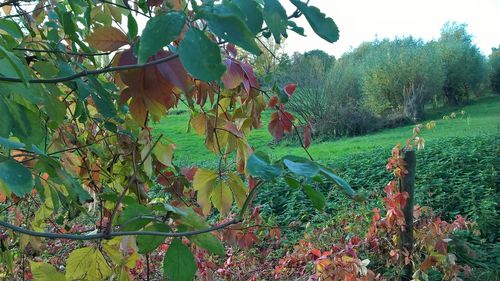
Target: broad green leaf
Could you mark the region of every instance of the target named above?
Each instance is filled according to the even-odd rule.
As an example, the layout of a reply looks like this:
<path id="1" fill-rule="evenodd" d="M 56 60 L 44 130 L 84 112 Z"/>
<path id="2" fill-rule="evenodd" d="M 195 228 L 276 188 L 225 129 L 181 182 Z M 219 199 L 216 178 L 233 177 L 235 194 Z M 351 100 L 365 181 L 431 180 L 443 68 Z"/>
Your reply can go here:
<path id="1" fill-rule="evenodd" d="M 216 185 L 217 173 L 214 171 L 203 169 L 198 169 L 195 174 L 193 180 L 193 187 L 196 192 L 197 190 L 197 202 L 202 208 L 204 214 L 208 214 L 211 208 L 210 197 Z"/>
<path id="2" fill-rule="evenodd" d="M 325 202 L 326 202 L 324 195 L 320 192 L 314 189 L 312 186 L 308 185 L 304 185 L 304 190 L 307 195 L 311 201 L 314 207 L 319 210 L 323 210 L 325 206 Z"/>
<path id="3" fill-rule="evenodd" d="M 88 77 L 89 85 L 92 86 L 93 90 L 91 93 L 92 98 L 98 111 L 103 117 L 107 118 L 111 118 L 116 116 L 116 110 L 111 98 L 111 93 L 108 92 L 95 77 Z"/>
<path id="4" fill-rule="evenodd" d="M 197 268 L 193 255 L 188 247 L 183 244 L 180 238 L 176 238 L 172 240 L 172 241 L 164 257 L 163 263 L 163 267 L 164 275 L 169 278 L 173 281 L 192 281 L 196 274 Z"/>
<path id="5" fill-rule="evenodd" d="M 24 84 L 28 87 L 29 73 L 27 67 L 23 64 L 19 58 L 15 56 L 12 52 L 10 52 L 0 45 L 0 57 L 3 57 L 8 60 L 11 66 L 15 71 L 20 79 L 23 80 Z"/>
<path id="6" fill-rule="evenodd" d="M 127 205 L 118 220 L 119 225 L 120 223 L 121 230 L 127 230 L 129 231 L 138 230 L 142 228 L 153 220 L 149 218 L 144 218 L 141 216 L 148 216 L 152 214 L 152 211 L 146 207 L 142 205 L 136 204 Z"/>
<path id="7" fill-rule="evenodd" d="M 227 3 L 204 9 L 202 14 L 205 20 L 206 20 L 211 31 L 219 37 L 227 41 L 235 44 L 256 55 L 260 55 L 262 52 L 255 41 L 254 35 L 242 20 L 243 14 L 239 8 L 233 4 L 227 2 Z"/>
<path id="8" fill-rule="evenodd" d="M 66 107 L 64 103 L 52 94 L 46 94 L 45 97 L 44 104 L 45 110 L 47 114 L 49 117 L 50 121 L 54 122 L 57 124 L 61 124 L 64 120 L 66 112 Z"/>
<path id="9" fill-rule="evenodd" d="M 44 262 L 38 262 L 30 261 L 30 263 L 31 271 L 33 275 L 33 279 L 36 281 L 66 281 L 66 279 L 63 273 L 57 271 L 55 267 L 48 263 Z"/>
<path id="10" fill-rule="evenodd" d="M 72 39 L 76 41 L 76 40 L 80 40 L 78 38 L 78 36 L 76 33 L 76 25 L 74 21 L 74 14 L 71 12 L 65 12 L 62 17 L 62 23 L 64 32 Z"/>
<path id="11" fill-rule="evenodd" d="M 74 249 L 69 255 L 67 260 L 66 269 L 66 275 L 65 273 L 66 280 L 84 280 L 88 281 L 101 280 L 105 280 L 111 276 L 112 274 L 111 268 L 108 265 L 106 260 L 103 255 L 98 248 L 94 247 L 83 247 L 85 248 Z"/>
<path id="12" fill-rule="evenodd" d="M 321 166 L 320 165 L 320 170 L 321 174 L 322 174 L 331 180 L 333 180 L 336 184 L 340 186 L 345 193 L 352 198 L 356 200 L 362 201 L 365 199 L 354 190 L 352 188 L 346 181 L 335 174 L 328 168 Z"/>
<path id="13" fill-rule="evenodd" d="M 227 185 L 226 183 L 222 181 L 218 181 L 215 186 L 212 192 L 211 196 L 211 200 L 214 206 L 214 207 L 218 209 L 222 215 L 226 215 L 229 214 L 233 201 L 233 196 L 231 190 Z"/>
<path id="14" fill-rule="evenodd" d="M 127 17 L 128 36 L 131 41 L 134 41 L 138 33 L 138 25 L 131 11 Z"/>
<path id="15" fill-rule="evenodd" d="M 0 92 L 0 110 L 3 114 L 2 118 L 2 122 L 0 122 L 0 136 L 7 138 L 9 137 L 10 133 L 13 123 L 12 117 L 10 116 L 8 107 L 7 105 L 8 101 L 4 99 L 5 98 L 1 96 L 1 89 Z"/>
<path id="16" fill-rule="evenodd" d="M 12 135 L 20 140 L 27 145 L 34 144 L 39 144 L 43 140 L 44 136 L 44 131 L 42 123 L 40 119 L 40 114 L 38 108 L 34 105 L 29 102 L 18 96 L 16 102 L 9 102 L 5 103 L 8 109 L 9 116 L 12 122 L 12 128 L 11 126 Z"/>
<path id="17" fill-rule="evenodd" d="M 183 65 L 190 74 L 196 78 L 207 81 L 219 80 L 226 69 L 225 65 L 222 63 L 221 59 L 220 50 L 217 44 L 212 41 L 201 31 L 195 28 L 191 27 L 185 36 L 179 47 L 179 56 Z"/>
<path id="18" fill-rule="evenodd" d="M 307 20 L 313 29 L 315 33 L 325 40 L 331 43 L 336 42 L 339 38 L 339 32 L 338 28 L 333 19 L 328 17 L 323 13 L 316 7 L 307 5 L 299 0 L 290 0 L 305 16 Z"/>
<path id="19" fill-rule="evenodd" d="M 16 161 L 11 159 L 8 159 L 0 163 L 0 183 L 6 188 L 17 196 L 21 197 L 29 193 L 34 188 L 34 184 L 32 176 L 30 171 L 25 167 Z"/>
<path id="20" fill-rule="evenodd" d="M 286 34 L 287 24 L 288 21 L 286 11 L 283 7 L 278 0 L 265 0 L 264 3 L 263 18 L 267 25 L 274 38 L 276 43 L 279 44 L 281 40 L 281 35 Z"/>
<path id="21" fill-rule="evenodd" d="M 138 63 L 145 63 L 148 59 L 150 57 L 177 38 L 184 26 L 186 18 L 183 12 L 170 12 L 169 13 L 158 15 L 150 19 L 147 23 L 142 33 L 140 40 L 138 54 Z"/>
<path id="22" fill-rule="evenodd" d="M 242 208 L 247 197 L 247 188 L 246 186 L 239 176 L 231 172 L 228 176 L 227 184 L 231 189 L 232 191 L 238 207 L 241 209 Z"/>
<path id="23" fill-rule="evenodd" d="M 318 174 L 319 170 L 319 168 L 317 164 L 307 159 L 300 157 L 291 156 L 287 156 L 283 158 L 283 162 L 286 167 L 293 173 L 297 175 L 306 177 L 310 178 L 313 177 Z"/>
<path id="24" fill-rule="evenodd" d="M 152 236 L 140 235 L 142 236 L 137 236 L 136 241 L 137 241 L 138 251 L 140 254 L 144 254 L 149 253 L 153 251 L 163 243 L 166 237 L 164 236 Z M 142 230 L 146 231 L 171 232 L 171 228 L 166 224 L 157 222 L 155 224 L 149 225 Z"/>
<path id="25" fill-rule="evenodd" d="M 252 176 L 261 178 L 265 180 L 271 180 L 281 175 L 283 171 L 281 167 L 270 164 L 268 156 L 260 152 L 256 152 L 250 156 L 247 161 L 247 170 Z"/>
<path id="26" fill-rule="evenodd" d="M 0 34 L 8 34 L 15 38 L 20 39 L 23 37 L 23 33 L 21 29 L 17 24 L 15 21 L 11 20 L 4 19 L 0 19 Z"/>
<path id="27" fill-rule="evenodd" d="M 208 250 L 209 251 L 214 254 L 220 255 L 224 255 L 225 251 L 224 247 L 220 241 L 216 237 L 210 233 L 205 233 L 197 235 L 187 237 L 194 243 L 198 246 Z M 182 231 L 189 231 L 200 230 L 209 228 L 209 225 L 196 213 L 191 209 L 187 209 L 184 214 L 180 219 L 181 224 L 179 230 Z"/>
<path id="28" fill-rule="evenodd" d="M 255 36 L 262 28 L 263 23 L 262 8 L 255 1 L 241 0 L 232 0 L 238 6 L 240 10 L 244 12 L 243 15 L 245 23 Z"/>

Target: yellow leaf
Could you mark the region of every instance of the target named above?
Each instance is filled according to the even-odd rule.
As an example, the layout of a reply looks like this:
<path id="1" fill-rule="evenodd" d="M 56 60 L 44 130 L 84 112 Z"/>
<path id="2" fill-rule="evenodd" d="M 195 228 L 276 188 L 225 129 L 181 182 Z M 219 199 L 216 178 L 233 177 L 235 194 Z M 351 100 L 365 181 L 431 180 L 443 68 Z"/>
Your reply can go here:
<path id="1" fill-rule="evenodd" d="M 168 145 L 158 142 L 153 150 L 153 153 L 158 161 L 167 166 L 172 166 L 172 160 L 175 146 L 174 144 L 170 144 Z"/>
<path id="2" fill-rule="evenodd" d="M 38 262 L 30 261 L 30 263 L 31 271 L 33 275 L 33 279 L 36 281 L 64 281 L 66 280 L 63 273 L 56 271 L 58 270 L 51 265 L 51 264 L 43 262 Z"/>
<path id="3" fill-rule="evenodd" d="M 233 173 L 229 173 L 229 180 L 228 178 L 227 185 L 229 186 L 233 193 L 238 207 L 241 209 L 247 197 L 247 190 L 246 186 L 239 176 Z"/>
<path id="4" fill-rule="evenodd" d="M 215 186 L 211 195 L 211 200 L 215 208 L 216 208 L 220 211 L 222 215 L 227 215 L 229 212 L 233 202 L 233 198 L 231 190 L 226 184 L 226 183 L 222 181 L 218 181 Z"/>
<path id="5" fill-rule="evenodd" d="M 122 239 L 122 237 L 116 237 L 112 239 L 105 241 L 102 244 L 103 248 L 106 253 L 112 261 L 113 263 L 117 264 L 121 264 L 123 261 L 123 256 L 120 251 L 119 246 Z"/>
<path id="6" fill-rule="evenodd" d="M 217 172 L 204 169 L 198 169 L 195 174 L 193 180 L 193 187 L 197 192 L 197 200 L 199 204 L 202 208 L 204 214 L 208 214 L 211 208 L 210 199 L 211 194 L 215 187 L 217 176 Z"/>
<path id="7" fill-rule="evenodd" d="M 129 281 L 130 279 L 128 274 L 128 270 L 127 267 L 123 266 L 122 266 L 118 277 L 118 281 Z"/>
<path id="8" fill-rule="evenodd" d="M 206 133 L 207 123 L 207 116 L 204 114 L 195 114 L 195 115 L 191 117 L 191 125 L 195 131 L 198 135 L 203 135 Z"/>
<path id="9" fill-rule="evenodd" d="M 114 51 L 125 45 L 129 44 L 127 35 L 118 29 L 114 27 L 108 26 L 103 26 L 95 29 L 86 39 L 90 46 L 101 51 Z"/>
<path id="10" fill-rule="evenodd" d="M 21 233 L 19 244 L 20 249 L 23 250 L 24 250 L 27 245 L 30 244 L 33 249 L 40 252 L 41 250 L 42 242 L 40 237 L 36 237 L 27 235 L 22 235 Z"/>
<path id="11" fill-rule="evenodd" d="M 69 255 L 67 260 L 66 271 L 66 278 L 68 281 L 77 280 L 86 280 L 90 281 L 97 280 L 105 280 L 111 276 L 112 272 L 100 250 L 94 247 L 84 247 L 72 251 Z"/>
<path id="12" fill-rule="evenodd" d="M 137 260 L 141 259 L 140 258 L 139 254 L 136 252 L 135 252 L 129 256 L 126 261 L 125 266 L 130 269 L 135 268 Z"/>

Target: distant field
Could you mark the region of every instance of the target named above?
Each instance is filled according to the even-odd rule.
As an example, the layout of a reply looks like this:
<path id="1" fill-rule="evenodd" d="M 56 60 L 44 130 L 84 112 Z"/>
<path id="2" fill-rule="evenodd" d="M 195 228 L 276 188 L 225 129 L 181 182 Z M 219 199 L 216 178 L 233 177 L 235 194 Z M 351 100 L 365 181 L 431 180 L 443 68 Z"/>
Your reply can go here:
<path id="1" fill-rule="evenodd" d="M 454 109 L 458 114 L 462 109 L 466 112 L 465 116 L 457 114 L 457 118 L 450 120 L 443 120 L 441 116 L 452 111 L 431 112 L 437 124 L 435 130 L 425 131 L 423 136 L 428 144 L 441 137 L 462 136 L 471 136 L 479 134 L 497 134 L 498 126 L 500 119 L 500 96 L 487 96 L 474 101 L 470 105 Z M 413 126 L 405 126 L 386 130 L 363 136 L 335 140 L 318 143 L 313 142 L 309 150 L 314 157 L 319 160 L 330 160 L 347 155 L 381 147 L 390 149 L 397 142 L 404 143 L 405 139 L 411 134 Z M 185 112 L 180 114 L 167 116 L 154 126 L 156 135 L 163 133 L 165 137 L 176 143 L 176 162 L 181 165 L 189 165 L 210 164 L 217 157 L 205 149 L 202 137 L 197 136 L 193 131 L 186 133 L 188 129 L 189 113 Z M 268 145 L 273 140 L 267 130 L 267 123 L 269 119 L 269 113 L 265 112 L 263 118 L 263 128 L 253 131 L 249 138 L 249 143 L 258 150 L 264 151 L 276 157 L 288 154 L 303 155 L 304 153 L 301 148 L 294 144 L 284 142 L 278 145 Z"/>

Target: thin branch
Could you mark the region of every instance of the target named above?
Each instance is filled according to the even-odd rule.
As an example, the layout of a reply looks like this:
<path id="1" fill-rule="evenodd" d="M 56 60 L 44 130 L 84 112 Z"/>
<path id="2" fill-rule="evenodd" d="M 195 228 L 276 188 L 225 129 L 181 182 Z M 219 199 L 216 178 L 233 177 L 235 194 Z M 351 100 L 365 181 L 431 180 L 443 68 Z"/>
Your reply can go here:
<path id="1" fill-rule="evenodd" d="M 144 236 L 146 235 L 151 236 L 174 237 L 187 237 L 207 233 L 225 228 L 229 226 L 241 222 L 237 219 L 235 219 L 224 223 L 201 230 L 182 232 L 170 232 L 148 231 L 128 231 L 112 232 L 108 234 L 104 233 L 91 234 L 87 235 L 41 232 L 33 231 L 25 228 L 19 227 L 4 221 L 0 221 L 0 225 L 15 232 L 31 236 L 52 239 L 59 239 L 80 240 L 78 241 L 88 240 L 109 239 L 120 236 Z"/>
<path id="2" fill-rule="evenodd" d="M 84 70 L 75 74 L 66 76 L 59 77 L 48 79 L 29 79 L 28 82 L 37 84 L 44 83 L 48 84 L 53 83 L 57 83 L 69 81 L 82 77 L 86 76 L 119 71 L 135 69 L 143 68 L 160 64 L 178 58 L 178 54 L 174 54 L 169 56 L 156 60 L 142 64 L 124 65 L 123 66 L 109 67 L 90 71 L 88 70 Z M 14 77 L 0 77 L 0 81 L 15 82 L 24 82 L 22 79 Z"/>

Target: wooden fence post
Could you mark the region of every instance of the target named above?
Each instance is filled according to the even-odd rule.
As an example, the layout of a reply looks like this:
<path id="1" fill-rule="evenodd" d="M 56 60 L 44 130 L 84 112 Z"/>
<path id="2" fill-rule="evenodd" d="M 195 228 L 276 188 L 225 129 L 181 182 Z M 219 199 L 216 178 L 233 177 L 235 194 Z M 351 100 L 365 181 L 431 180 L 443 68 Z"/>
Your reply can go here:
<path id="1" fill-rule="evenodd" d="M 408 197 L 406 203 L 403 210 L 406 225 L 404 231 L 401 232 L 401 250 L 406 249 L 411 257 L 413 249 L 413 219 L 414 197 L 414 191 L 416 167 L 416 155 L 414 149 L 403 149 L 403 159 L 406 163 L 407 174 L 401 178 L 399 187 L 401 192 L 408 192 Z M 409 264 L 405 265 L 401 276 L 401 280 L 406 281 L 412 280 L 413 270 L 411 261 Z"/>

